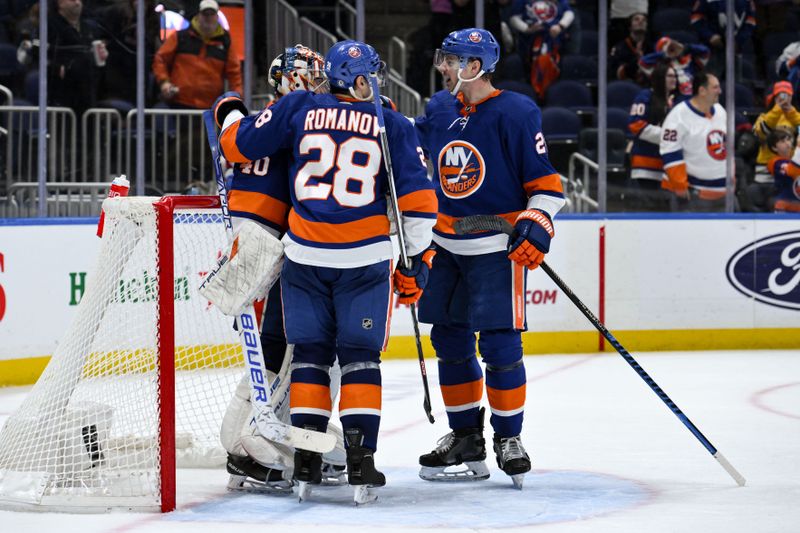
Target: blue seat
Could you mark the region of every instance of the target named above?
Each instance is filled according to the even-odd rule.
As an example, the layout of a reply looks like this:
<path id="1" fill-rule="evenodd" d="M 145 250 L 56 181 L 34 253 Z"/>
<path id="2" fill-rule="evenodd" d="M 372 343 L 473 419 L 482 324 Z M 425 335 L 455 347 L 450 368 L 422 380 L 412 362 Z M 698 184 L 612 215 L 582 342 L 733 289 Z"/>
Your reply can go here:
<path id="1" fill-rule="evenodd" d="M 769 33 L 765 35 L 763 43 L 763 54 L 768 57 L 781 55 L 785 47 L 793 42 L 800 40 L 800 36 L 795 32 L 778 32 L 774 33 Z"/>
<path id="2" fill-rule="evenodd" d="M 29 101 L 34 102 L 38 105 L 39 97 L 39 74 L 38 70 L 31 70 L 25 75 L 24 86 L 23 90 L 25 99 Z"/>
<path id="3" fill-rule="evenodd" d="M 606 130 L 606 147 L 607 169 L 613 171 L 619 171 L 624 169 L 627 143 L 626 137 L 623 131 L 618 129 L 610 128 Z M 598 130 L 595 128 L 586 128 L 581 131 L 579 136 L 578 151 L 591 160 L 597 162 L 599 152 L 597 140 Z"/>
<path id="4" fill-rule="evenodd" d="M 643 88 L 632 81 L 624 80 L 616 80 L 609 83 L 607 87 L 607 105 L 610 109 L 611 107 L 624 109 L 627 113 L 636 96 Z"/>
<path id="5" fill-rule="evenodd" d="M 548 142 L 567 143 L 576 143 L 581 126 L 581 121 L 578 115 L 573 111 L 569 109 L 561 107 L 547 107 L 542 110 L 542 130 Z"/>
<path id="6" fill-rule="evenodd" d="M 735 83 L 734 101 L 737 110 L 747 115 L 752 114 L 759 114 L 763 109 L 756 105 L 756 99 L 753 90 L 745 84 Z M 726 91 L 723 83 L 722 91 L 719 102 L 725 108 L 726 95 Z"/>
<path id="7" fill-rule="evenodd" d="M 569 108 L 574 110 L 578 109 L 594 107 L 591 92 L 585 85 L 577 81 L 571 80 L 557 80 L 546 90 L 545 101 L 547 106 L 556 106 Z"/>
<path id="8" fill-rule="evenodd" d="M 583 29 L 581 32 L 579 54 L 586 56 L 597 56 L 598 35 L 596 30 Z"/>
<path id="9" fill-rule="evenodd" d="M 580 27 L 585 29 L 596 28 L 597 26 L 596 16 L 594 12 L 583 9 L 576 9 L 576 15 L 578 16 L 580 23 Z"/>
<path id="10" fill-rule="evenodd" d="M 689 9 L 675 8 L 670 7 L 656 10 L 650 20 L 654 34 L 658 35 L 673 30 L 686 30 L 690 28 L 690 22 L 691 12 Z"/>
<path id="11" fill-rule="evenodd" d="M 590 57 L 579 55 L 567 55 L 561 58 L 560 68 L 561 72 L 560 78 L 566 80 L 573 80 L 585 83 L 596 84 L 598 72 L 597 65 L 597 61 L 596 57 Z"/>
<path id="12" fill-rule="evenodd" d="M 521 81 L 508 79 L 510 80 L 503 80 L 496 83 L 496 88 L 515 92 L 527 96 L 535 101 L 535 92 L 530 84 Z"/>
<path id="13" fill-rule="evenodd" d="M 619 129 L 626 133 L 628 137 L 632 136 L 628 129 L 629 111 L 618 108 L 607 107 L 607 128 L 612 129 Z M 592 126 L 597 127 L 598 118 L 596 114 L 593 118 Z"/>

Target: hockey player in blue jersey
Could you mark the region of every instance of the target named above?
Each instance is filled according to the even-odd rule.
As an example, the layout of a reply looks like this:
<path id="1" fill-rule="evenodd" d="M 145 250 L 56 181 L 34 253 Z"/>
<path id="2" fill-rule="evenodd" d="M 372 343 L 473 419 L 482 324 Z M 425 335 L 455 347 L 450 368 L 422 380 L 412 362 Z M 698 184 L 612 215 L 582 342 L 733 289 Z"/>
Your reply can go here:
<path id="1" fill-rule="evenodd" d="M 552 219 L 565 203 L 559 176 L 547 158 L 547 146 L 541 130 L 541 113 L 533 101 L 515 93 L 494 89 L 491 78 L 499 57 L 499 46 L 490 31 L 472 28 L 449 33 L 435 56 L 435 63 L 448 89 L 435 94 L 426 108 L 426 116 L 416 119 L 416 130 L 433 165 L 439 212 L 433 236 L 439 252 L 420 303 L 420 321 L 433 324 L 430 337 L 438 359 L 440 385 L 451 430 L 434 450 L 420 457 L 422 479 L 431 480 L 488 479 L 481 402 L 484 385 L 482 370 L 475 353 L 475 332 L 479 333 L 478 346 L 486 368 L 486 387 L 491 413 L 490 423 L 494 431 L 493 445 L 499 467 L 521 488 L 523 476 L 532 466 L 520 438 L 525 400 L 526 381 L 520 332 L 526 329 L 525 312 L 526 268 L 535 269 L 547 253 L 554 233 Z M 458 218 L 478 214 L 492 214 L 504 217 L 515 225 L 516 238 L 492 232 L 466 236 L 455 235 L 453 227 Z M 465 463 L 460 472 L 448 468 Z"/>
<path id="2" fill-rule="evenodd" d="M 223 99 L 214 111 L 221 128 L 220 147 L 226 159 L 238 162 L 259 159 L 283 149 L 291 149 L 289 175 L 292 204 L 284 241 L 286 258 L 281 278 L 287 341 L 295 345 L 291 378 L 290 401 L 291 421 L 296 426 L 325 431 L 331 412 L 328 370 L 337 354 L 342 371 L 339 413 L 346 437 L 348 482 L 356 488 L 356 502 L 373 499 L 364 488 L 385 485 L 385 478 L 374 466 L 381 409 L 380 351 L 386 347 L 392 296 L 392 247 L 389 235 L 386 195 L 388 188 L 372 94 L 367 77 L 382 70 L 382 62 L 372 47 L 356 41 L 345 41 L 335 44 L 325 57 L 325 68 L 332 94 L 291 93 L 256 117 L 247 117 L 240 98 Z M 431 244 L 431 231 L 436 219 L 436 197 L 422 161 L 412 125 L 401 115 L 387 108 L 385 120 L 408 252 L 413 259 L 411 269 L 397 269 L 403 282 L 418 283 L 407 291 L 420 293 L 429 265 L 422 261 Z M 321 457 L 313 452 L 296 451 L 294 477 L 301 485 L 301 498 L 307 496 L 310 485 L 321 483 Z"/>

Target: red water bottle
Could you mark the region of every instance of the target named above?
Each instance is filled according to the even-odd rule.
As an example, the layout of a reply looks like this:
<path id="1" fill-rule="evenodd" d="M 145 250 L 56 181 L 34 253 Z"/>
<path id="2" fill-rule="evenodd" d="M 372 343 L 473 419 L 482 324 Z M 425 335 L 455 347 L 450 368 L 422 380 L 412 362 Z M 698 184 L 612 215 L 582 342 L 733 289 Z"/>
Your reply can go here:
<path id="1" fill-rule="evenodd" d="M 130 184 L 125 175 L 120 175 L 112 180 L 111 186 L 108 193 L 108 198 L 121 197 L 126 197 L 128 194 Z M 101 209 L 97 230 L 97 236 L 102 238 L 104 223 L 104 213 Z"/>

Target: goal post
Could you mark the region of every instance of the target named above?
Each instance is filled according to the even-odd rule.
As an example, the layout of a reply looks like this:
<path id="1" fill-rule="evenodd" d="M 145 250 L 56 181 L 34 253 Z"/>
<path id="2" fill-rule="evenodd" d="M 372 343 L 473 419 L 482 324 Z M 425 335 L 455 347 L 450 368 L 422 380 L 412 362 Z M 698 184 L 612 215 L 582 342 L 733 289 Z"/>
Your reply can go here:
<path id="1" fill-rule="evenodd" d="M 10 416 L 0 431 L 0 508 L 77 512 L 102 512 L 115 509 L 169 512 L 176 507 L 176 467 L 224 466 L 225 454 L 218 437 L 225 409 L 244 371 L 241 347 L 231 319 L 223 315 L 201 297 L 196 289 L 228 243 L 216 196 L 169 196 L 161 198 L 135 197 L 107 199 L 104 203 L 105 229 L 96 264 L 87 281 L 87 287 L 72 324 L 59 343 L 47 367 L 17 411 Z"/>

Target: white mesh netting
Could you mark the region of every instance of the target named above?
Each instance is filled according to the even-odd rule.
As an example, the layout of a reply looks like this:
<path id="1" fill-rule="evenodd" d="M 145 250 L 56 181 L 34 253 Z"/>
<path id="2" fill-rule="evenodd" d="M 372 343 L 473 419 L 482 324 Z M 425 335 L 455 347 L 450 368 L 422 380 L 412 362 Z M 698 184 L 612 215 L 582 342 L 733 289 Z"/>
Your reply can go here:
<path id="1" fill-rule="evenodd" d="M 0 506 L 87 511 L 108 508 L 157 509 L 161 501 L 159 409 L 172 403 L 159 398 L 158 351 L 160 324 L 158 298 L 158 230 L 152 198 L 107 199 L 105 230 L 99 256 L 73 323 L 58 346 L 46 370 L 17 411 L 7 421 L 0 432 Z M 241 349 L 230 318 L 225 317 L 198 295 L 197 287 L 227 241 L 219 210 L 174 210 L 175 405 L 176 451 L 179 466 L 207 466 L 224 464 L 225 454 L 219 442 L 219 431 L 225 409 L 243 372 Z"/>

